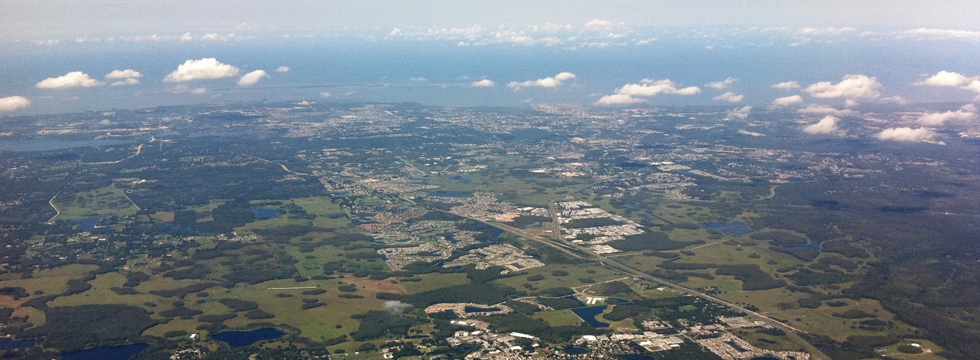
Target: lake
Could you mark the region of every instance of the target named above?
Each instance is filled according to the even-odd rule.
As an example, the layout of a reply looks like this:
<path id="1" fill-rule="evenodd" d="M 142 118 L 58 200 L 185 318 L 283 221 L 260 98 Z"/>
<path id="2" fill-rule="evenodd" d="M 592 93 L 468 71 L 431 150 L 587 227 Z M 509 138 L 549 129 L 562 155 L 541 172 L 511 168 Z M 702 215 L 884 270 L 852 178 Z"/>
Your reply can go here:
<path id="1" fill-rule="evenodd" d="M 72 223 L 77 223 L 81 224 L 77 227 L 76 231 L 81 232 L 94 232 L 92 233 L 107 231 L 111 230 L 112 228 L 107 226 L 105 227 L 95 227 L 100 219 L 82 219 L 78 220 L 72 221 Z"/>
<path id="2" fill-rule="evenodd" d="M 14 349 L 27 348 L 35 346 L 36 341 L 32 339 L 24 340 L 15 340 L 8 338 L 2 338 L 0 341 L 0 350 L 10 350 Z"/>
<path id="3" fill-rule="evenodd" d="M 463 310 L 467 313 L 472 313 L 489 312 L 500 311 L 500 309 L 498 308 L 483 308 L 477 307 L 467 306 Z"/>
<path id="4" fill-rule="evenodd" d="M 263 328 L 249 331 L 231 331 L 218 333 L 211 336 L 214 340 L 226 342 L 233 348 L 237 348 L 251 345 L 259 341 L 274 339 L 284 336 L 286 333 L 280 330 L 273 328 Z"/>
<path id="5" fill-rule="evenodd" d="M 105 346 L 68 353 L 62 356 L 62 360 L 127 360 L 149 347 L 145 344 L 131 344 L 133 345 L 113 346 L 109 347 Z"/>
<path id="6" fill-rule="evenodd" d="M 573 312 L 590 325 L 596 328 L 604 328 L 609 327 L 610 324 L 598 321 L 594 317 L 604 312 L 603 311 L 608 307 L 606 306 L 598 306 L 594 307 L 589 307 L 572 309 Z"/>
<path id="7" fill-rule="evenodd" d="M 82 147 L 122 145 L 126 144 L 135 143 L 131 140 L 65 140 L 41 138 L 42 139 L 22 140 L 0 140 L 0 151 L 24 152 L 61 150 Z"/>
<path id="8" fill-rule="evenodd" d="M 261 208 L 253 208 L 249 210 L 252 210 L 255 214 L 257 219 L 262 220 L 270 219 L 275 217 L 279 215 L 279 210 L 275 209 Z"/>

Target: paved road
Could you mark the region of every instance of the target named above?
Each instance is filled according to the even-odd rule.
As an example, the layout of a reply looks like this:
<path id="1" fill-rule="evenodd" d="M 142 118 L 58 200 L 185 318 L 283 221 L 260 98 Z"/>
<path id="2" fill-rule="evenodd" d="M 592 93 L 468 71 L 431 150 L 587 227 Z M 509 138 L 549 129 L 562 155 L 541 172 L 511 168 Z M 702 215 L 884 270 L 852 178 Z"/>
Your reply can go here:
<path id="1" fill-rule="evenodd" d="M 755 316 L 768 325 L 785 331 L 787 336 L 812 355 L 815 359 L 826 360 L 831 360 L 831 358 L 803 339 L 797 334 L 800 330 L 764 315 L 729 302 L 706 294 L 698 290 L 689 288 L 657 277 L 652 276 L 619 261 L 600 254 L 596 254 L 589 250 L 579 248 L 579 251 L 594 259 L 605 267 L 625 272 L 640 278 L 666 285 L 676 290 L 693 296 L 697 296 L 714 303 L 726 306 Z M 559 198 L 549 203 L 549 212 L 553 219 L 554 233 L 556 237 L 553 243 L 562 243 L 569 247 L 576 247 L 561 237 L 561 230 L 557 203 Z M 564 196 L 573 194 L 613 178 L 607 178 L 593 183 L 575 190 Z"/>
<path id="2" fill-rule="evenodd" d="M 753 315 L 757 317 L 768 325 L 782 330 L 786 332 L 786 336 L 795 342 L 804 349 L 813 355 L 815 359 L 831 360 L 831 358 L 811 344 L 807 342 L 797 334 L 800 330 L 754 311 L 752 311 L 724 300 L 705 294 L 697 290 L 686 287 L 645 273 L 620 262 L 620 261 L 596 254 L 591 254 L 604 266 L 626 272 L 640 278 L 656 282 L 693 296 L 697 296 L 717 304 L 724 305 L 737 310 Z"/>

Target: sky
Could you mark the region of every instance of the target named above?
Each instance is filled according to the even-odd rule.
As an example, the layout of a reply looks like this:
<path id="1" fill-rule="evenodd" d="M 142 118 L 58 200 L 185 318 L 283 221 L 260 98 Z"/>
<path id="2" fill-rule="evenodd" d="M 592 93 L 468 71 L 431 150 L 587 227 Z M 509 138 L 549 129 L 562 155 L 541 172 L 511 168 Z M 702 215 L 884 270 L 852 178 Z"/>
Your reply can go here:
<path id="1" fill-rule="evenodd" d="M 841 108 L 870 103 L 973 102 L 980 93 L 980 24 L 974 19 L 980 8 L 976 1 L 771 1 L 462 1 L 236 1 L 4 0 L 0 8 L 0 116 L 233 101 L 313 99 L 319 101 L 413 101 L 431 105 L 470 106 L 516 106 L 542 102 L 576 102 L 596 106 L 669 105 L 712 105 L 788 107 L 829 106 Z"/>

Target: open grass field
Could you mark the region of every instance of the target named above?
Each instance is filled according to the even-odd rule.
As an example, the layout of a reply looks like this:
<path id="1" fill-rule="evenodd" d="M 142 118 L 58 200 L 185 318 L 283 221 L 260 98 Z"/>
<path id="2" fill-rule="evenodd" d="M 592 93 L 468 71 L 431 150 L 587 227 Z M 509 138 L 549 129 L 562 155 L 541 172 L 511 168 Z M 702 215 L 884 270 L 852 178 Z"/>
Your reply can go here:
<path id="1" fill-rule="evenodd" d="M 569 309 L 564 309 L 562 310 L 535 312 L 532 317 L 544 320 L 551 326 L 572 326 L 584 322 L 581 318 Z"/>
<path id="2" fill-rule="evenodd" d="M 146 293 L 131 295 L 120 295 L 110 289 L 113 287 L 122 287 L 126 280 L 122 274 L 116 273 L 108 273 L 99 275 L 95 279 L 89 282 L 93 286 L 89 290 L 81 293 L 65 297 L 59 297 L 48 303 L 51 307 L 60 306 L 73 306 L 95 304 L 120 304 L 137 306 L 146 308 L 149 311 L 157 311 L 163 309 L 153 309 L 144 305 L 145 302 L 152 302 L 160 304 L 168 304 L 175 299 L 168 300 L 159 296 Z"/>
<path id="3" fill-rule="evenodd" d="M 71 279 L 71 275 L 66 274 L 55 276 L 37 276 L 27 279 L 17 279 L 0 281 L 0 287 L 19 287 L 23 288 L 29 293 L 34 294 L 35 291 L 42 291 L 46 295 L 63 293 L 67 288 L 67 281 Z"/>
<path id="4" fill-rule="evenodd" d="M 709 239 L 710 234 L 707 229 L 703 228 L 693 229 L 687 229 L 675 228 L 666 232 L 671 240 L 680 241 L 693 241 L 702 240 L 708 243 L 713 243 L 727 240 L 732 237 L 721 233 L 722 239 Z"/>
<path id="5" fill-rule="evenodd" d="M 54 202 L 60 212 L 56 220 L 74 220 L 94 218 L 100 218 L 112 214 L 123 216 L 135 215 L 139 208 L 125 194 L 123 189 L 117 188 L 114 184 L 90 191 L 78 193 L 71 195 L 63 194 L 55 198 Z"/>
<path id="6" fill-rule="evenodd" d="M 757 291 L 742 291 L 742 282 L 738 280 L 733 276 L 721 275 L 713 275 L 715 279 L 711 280 L 708 280 L 696 277 L 689 277 L 687 281 L 680 284 L 692 288 L 716 287 L 721 292 L 753 293 Z M 709 270 L 699 270 L 700 273 L 707 273 Z"/>
<path id="7" fill-rule="evenodd" d="M 941 347 L 930 341 L 922 339 L 916 339 L 908 338 L 894 345 L 883 348 L 885 350 L 879 354 L 893 359 L 914 360 L 943 360 L 946 359 L 935 354 L 944 351 Z M 910 344 L 912 343 L 919 344 L 923 352 L 920 354 L 906 354 L 897 350 L 898 347 L 904 344 Z"/>
<path id="8" fill-rule="evenodd" d="M 737 329 L 733 331 L 734 334 L 758 348 L 779 351 L 796 351 L 800 348 L 797 344 L 784 335 L 782 336 L 776 336 L 757 332 L 758 328 L 752 328 L 748 329 Z M 761 341 L 760 339 L 765 340 L 767 341 Z"/>
<path id="9" fill-rule="evenodd" d="M 469 183 L 465 184 L 444 175 L 433 175 L 428 177 L 428 184 L 439 186 L 438 191 L 491 192 L 502 193 L 513 192 L 518 195 L 518 199 L 514 200 L 522 205 L 545 206 L 551 201 L 563 194 L 567 194 L 570 190 L 595 181 L 587 177 L 563 179 L 550 175 L 538 177 L 518 178 L 506 175 L 494 176 L 481 173 L 463 173 L 457 176 L 468 179 Z M 493 158 L 490 163 L 506 164 L 507 168 L 532 164 L 511 157 Z M 550 166 L 550 161 L 539 161 L 532 165 L 544 167 Z M 445 167 L 433 167 L 428 170 L 439 171 Z"/>
<path id="10" fill-rule="evenodd" d="M 790 255 L 769 250 L 768 246 L 761 243 L 754 246 L 738 246 L 726 245 L 720 242 L 714 243 L 688 249 L 696 254 L 695 256 L 683 255 L 677 262 L 712 263 L 720 265 L 731 264 L 758 264 L 762 270 L 774 276 L 777 275 L 776 269 L 789 266 L 804 264 L 804 262 Z M 753 258 L 752 254 L 758 255 L 758 258 Z M 777 264 L 768 264 L 770 260 Z M 743 250 L 735 250 L 739 248 Z"/>
<path id="11" fill-rule="evenodd" d="M 623 319 L 625 320 L 615 321 L 606 320 L 601 316 L 599 316 L 599 320 L 609 323 L 610 328 L 617 332 L 634 332 L 638 330 L 634 323 L 632 318 Z M 612 307 L 608 307 L 604 313 L 608 313 L 612 311 Z"/>
<path id="12" fill-rule="evenodd" d="M 734 303 L 744 303 L 753 305 L 759 308 L 761 313 L 767 314 L 774 314 L 781 311 L 777 304 L 780 303 L 788 303 L 797 304 L 798 299 L 809 296 L 808 294 L 791 292 L 784 288 L 749 291 L 741 291 L 740 282 L 729 276 L 716 276 L 716 278 L 730 278 L 732 282 L 737 284 L 739 290 L 730 290 L 719 288 L 719 291 L 725 292 L 714 296 Z"/>
<path id="13" fill-rule="evenodd" d="M 343 250 L 334 246 L 328 246 L 315 247 L 312 252 L 301 252 L 299 247 L 293 246 L 287 246 L 285 250 L 295 259 L 299 261 L 295 266 L 301 276 L 306 277 L 324 274 L 323 265 L 329 262 L 345 260 L 343 256 Z"/>
<path id="14" fill-rule="evenodd" d="M 299 198 L 291 200 L 293 203 L 303 208 L 307 213 L 317 215 L 316 219 L 313 220 L 313 225 L 318 227 L 331 228 L 341 228 L 350 225 L 350 220 L 344 217 L 332 219 L 328 216 L 335 214 L 344 214 L 343 209 L 337 204 L 332 203 L 330 198 L 326 197 L 314 197 L 312 198 Z"/>
<path id="15" fill-rule="evenodd" d="M 663 203 L 656 209 L 652 211 L 654 215 L 672 223 L 687 223 L 710 222 L 722 222 L 727 220 L 705 207 L 669 202 L 671 203 Z"/>
<path id="16" fill-rule="evenodd" d="M 349 317 L 351 315 L 365 313 L 371 310 L 383 310 L 383 301 L 375 298 L 372 293 L 361 291 L 355 292 L 365 297 L 361 299 L 346 299 L 337 297 L 343 292 L 335 290 L 339 281 L 311 281 L 298 284 L 290 280 L 276 280 L 246 287 L 240 286 L 225 292 L 212 295 L 214 299 L 230 297 L 259 303 L 259 308 L 275 315 L 272 319 L 251 320 L 241 316 L 226 321 L 227 326 L 242 327 L 251 323 L 266 322 L 287 324 L 300 329 L 302 335 L 317 342 L 347 334 L 357 329 L 358 321 Z M 285 290 L 268 288 L 281 288 L 322 285 L 318 287 L 328 292 L 320 295 L 301 295 L 306 289 Z M 302 311 L 303 298 L 315 298 L 328 305 Z M 293 297 L 276 297 L 281 293 L 293 294 Z"/>
<path id="17" fill-rule="evenodd" d="M 50 306 L 71 306 L 91 304 L 123 304 L 141 307 L 155 313 L 151 316 L 160 320 L 159 312 L 174 308 L 173 302 L 181 300 L 186 308 L 203 311 L 203 315 L 230 314 L 232 310 L 217 301 L 226 298 L 234 298 L 259 303 L 259 308 L 276 316 L 270 319 L 253 320 L 245 318 L 244 313 L 224 323 L 231 327 L 243 327 L 252 323 L 269 322 L 276 324 L 286 324 L 300 329 L 301 335 L 319 341 L 347 334 L 357 329 L 359 322 L 349 316 L 375 310 L 382 310 L 384 301 L 376 299 L 374 294 L 378 292 L 403 292 L 402 287 L 387 280 L 379 281 L 353 278 L 334 280 L 316 280 L 298 283 L 293 280 L 276 280 L 249 286 L 242 284 L 230 289 L 214 287 L 205 290 L 207 297 L 189 294 L 183 298 L 167 298 L 145 293 L 130 295 L 119 295 L 109 288 L 122 286 L 126 278 L 120 273 L 107 273 L 99 276 L 90 282 L 93 288 L 82 293 L 66 297 L 60 297 L 49 303 Z M 189 333 L 202 332 L 194 328 L 203 323 L 194 320 L 174 319 L 168 323 L 159 325 L 147 330 L 147 335 L 161 335 L 167 331 L 182 330 Z M 136 288 L 142 292 L 161 289 L 174 289 L 201 281 L 195 280 L 176 281 L 155 276 Z M 364 298 L 348 299 L 339 297 L 343 292 L 335 289 L 342 284 L 355 284 L 358 289 L 355 293 Z M 303 299 L 319 299 L 325 306 L 302 311 Z M 307 286 L 327 290 L 323 295 L 302 295 Z M 279 297 L 280 293 L 292 294 L 292 297 Z M 157 305 L 149 307 L 148 302 Z"/>
<path id="18" fill-rule="evenodd" d="M 423 280 L 416 282 L 398 282 L 409 294 L 414 294 L 449 286 L 466 284 L 470 282 L 466 275 L 462 273 L 444 274 L 433 273 L 431 274 L 425 274 L 415 275 L 414 277 Z"/>
<path id="19" fill-rule="evenodd" d="M 189 334 L 205 332 L 204 331 L 194 330 L 200 323 L 195 320 L 185 320 L 177 318 L 165 323 L 159 324 L 144 331 L 142 335 L 149 336 L 154 336 L 163 337 L 168 331 L 187 331 Z"/>
<path id="20" fill-rule="evenodd" d="M 621 273 L 613 271 L 592 263 L 576 265 L 558 264 L 524 270 L 519 273 L 523 274 L 496 280 L 495 283 L 520 289 L 524 289 L 523 285 L 529 283 L 537 289 L 542 290 L 558 287 L 577 287 L 589 284 L 580 281 L 579 278 L 590 278 L 597 282 L 601 282 L 625 276 Z M 528 281 L 528 276 L 541 275 L 545 279 L 538 281 Z M 565 271 L 570 275 L 564 276 L 554 276 L 553 271 Z"/>
<path id="21" fill-rule="evenodd" d="M 312 221 L 307 219 L 291 219 L 285 214 L 281 214 L 270 219 L 262 219 L 254 221 L 236 229 L 236 230 L 271 229 L 277 228 L 288 225 L 299 225 L 308 226 L 312 225 Z"/>
<path id="22" fill-rule="evenodd" d="M 657 269 L 656 265 L 666 261 L 666 259 L 654 256 L 645 256 L 638 252 L 632 252 L 628 253 L 620 253 L 606 255 L 611 255 L 620 261 L 635 268 L 645 271 L 651 271 Z"/>
<path id="23" fill-rule="evenodd" d="M 76 279 L 85 277 L 87 273 L 92 271 L 98 268 L 98 265 L 78 264 L 71 264 L 69 265 L 48 269 L 36 271 L 33 275 L 34 278 L 57 277 L 66 276 L 72 279 Z"/>
<path id="24" fill-rule="evenodd" d="M 789 325 L 805 331 L 821 334 L 826 334 L 838 341 L 844 341 L 848 336 L 857 335 L 882 335 L 890 333 L 907 335 L 913 333 L 913 328 L 895 319 L 893 314 L 882 308 L 877 301 L 869 299 L 861 299 L 860 301 L 846 300 L 851 305 L 842 307 L 834 308 L 824 305 L 817 309 L 810 309 L 795 307 L 788 310 L 780 310 L 776 304 L 781 302 L 797 304 L 797 300 L 807 294 L 792 293 L 784 289 L 772 289 L 770 290 L 719 294 L 717 297 L 735 303 L 746 303 L 754 305 L 760 308 L 762 314 L 790 321 Z M 876 315 L 878 320 L 887 321 L 893 321 L 896 325 L 894 329 L 883 332 L 878 331 L 862 330 L 856 327 L 862 319 L 845 319 L 832 316 L 834 312 L 841 313 L 851 308 L 858 309 Z"/>

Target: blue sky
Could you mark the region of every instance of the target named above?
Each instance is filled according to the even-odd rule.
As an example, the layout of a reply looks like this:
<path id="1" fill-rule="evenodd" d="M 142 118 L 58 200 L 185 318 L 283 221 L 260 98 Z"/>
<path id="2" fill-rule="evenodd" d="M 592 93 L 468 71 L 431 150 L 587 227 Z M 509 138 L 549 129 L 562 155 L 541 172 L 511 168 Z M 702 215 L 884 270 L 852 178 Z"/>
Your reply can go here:
<path id="1" fill-rule="evenodd" d="M 584 1 L 578 0 L 554 1 L 440 1 L 424 0 L 406 1 L 352 0 L 342 1 L 304 0 L 288 1 L 220 0 L 209 1 L 181 0 L 162 1 L 152 0 L 3 0 L 4 11 L 0 12 L 0 35 L 23 37 L 88 36 L 122 35 L 142 32 L 161 33 L 192 31 L 225 32 L 241 28 L 243 24 L 255 30 L 302 31 L 342 30 L 402 27 L 457 27 L 555 23 L 560 24 L 580 24 L 599 19 L 636 27 L 719 26 L 857 27 L 867 29 L 897 29 L 926 27 L 975 29 L 978 6 L 975 1 L 857 0 L 802 1 L 798 0 L 719 0 Z"/>
<path id="2" fill-rule="evenodd" d="M 685 104 L 796 106 L 855 106 L 859 104 L 950 101 L 969 102 L 980 93 L 980 25 L 974 20 L 980 6 L 971 1 L 602 1 L 229 1 L 126 1 L 4 0 L 0 20 L 0 115 L 143 107 L 233 100 L 412 101 L 435 105 L 480 106 L 516 106 L 537 102 L 578 102 L 592 105 Z"/>

